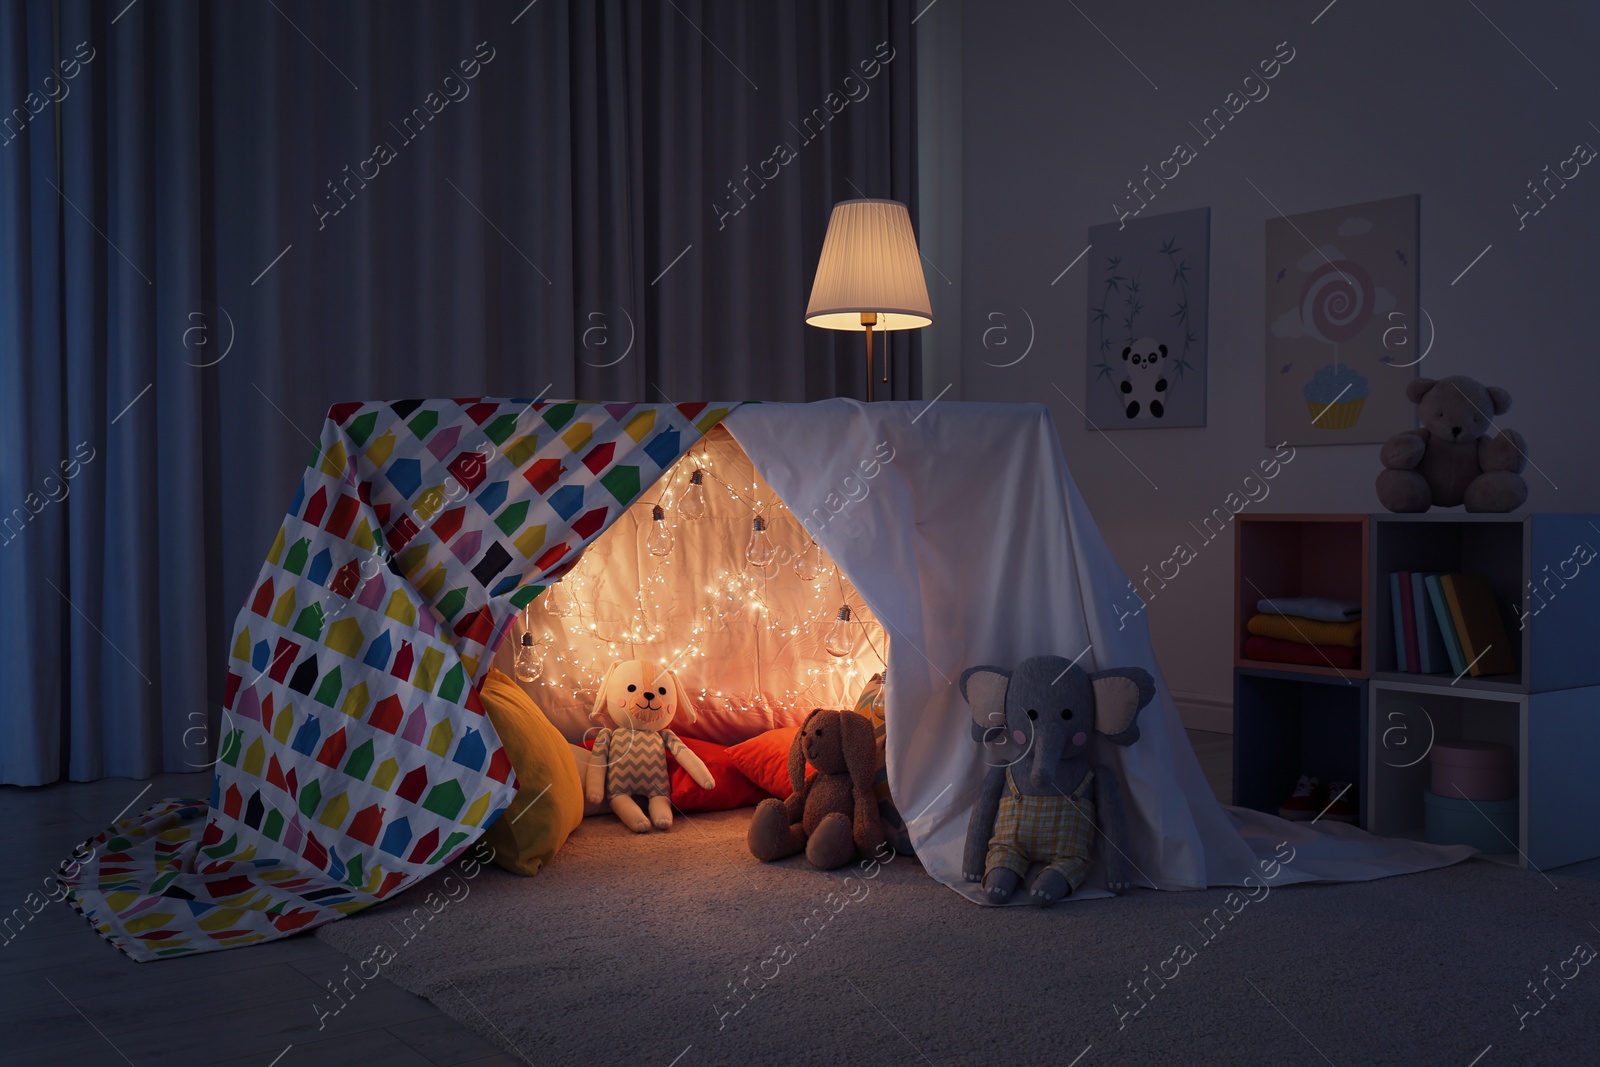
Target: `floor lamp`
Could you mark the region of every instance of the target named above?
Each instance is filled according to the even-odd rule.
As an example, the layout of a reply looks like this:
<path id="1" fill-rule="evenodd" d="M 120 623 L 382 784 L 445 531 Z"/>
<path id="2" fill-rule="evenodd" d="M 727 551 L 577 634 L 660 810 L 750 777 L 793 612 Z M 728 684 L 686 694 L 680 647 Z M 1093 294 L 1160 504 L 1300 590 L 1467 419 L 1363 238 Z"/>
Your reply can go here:
<path id="1" fill-rule="evenodd" d="M 864 331 L 866 335 L 867 401 L 873 401 L 874 356 L 873 333 L 931 325 L 931 306 L 907 206 L 896 201 L 883 199 L 857 199 L 838 202 L 833 208 L 806 314 L 806 323 L 826 329 Z M 889 357 L 886 349 L 883 360 L 883 382 L 888 383 Z"/>

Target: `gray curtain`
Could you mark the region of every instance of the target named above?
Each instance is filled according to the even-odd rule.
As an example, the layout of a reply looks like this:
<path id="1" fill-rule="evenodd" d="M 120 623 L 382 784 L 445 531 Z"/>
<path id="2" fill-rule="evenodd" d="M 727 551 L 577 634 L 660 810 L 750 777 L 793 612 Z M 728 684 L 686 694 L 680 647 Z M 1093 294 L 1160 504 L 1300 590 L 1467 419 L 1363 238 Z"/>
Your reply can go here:
<path id="1" fill-rule="evenodd" d="M 906 2 L 554 1 L 473 4 L 261 2 L 136 4 L 22 0 L 0 7 L 0 107 L 18 106 L 0 128 L 0 573 L 15 607 L 0 616 L 0 675 L 10 687 L 0 718 L 0 784 L 188 770 L 208 764 L 230 628 L 330 404 L 341 400 L 443 395 L 799 400 L 865 395 L 860 336 L 806 328 L 802 315 L 832 203 L 863 195 L 916 202 L 911 6 Z M 915 337 L 893 339 L 893 397 L 920 396 Z"/>

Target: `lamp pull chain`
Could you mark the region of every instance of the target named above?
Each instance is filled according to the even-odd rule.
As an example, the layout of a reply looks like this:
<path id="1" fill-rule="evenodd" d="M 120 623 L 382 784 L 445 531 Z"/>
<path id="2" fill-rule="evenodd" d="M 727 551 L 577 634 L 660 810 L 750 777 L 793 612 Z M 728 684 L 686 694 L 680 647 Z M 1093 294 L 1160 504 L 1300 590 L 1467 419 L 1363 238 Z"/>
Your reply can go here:
<path id="1" fill-rule="evenodd" d="M 887 338 L 886 338 L 882 345 L 883 350 L 882 361 L 882 382 L 887 385 L 890 379 L 890 363 L 892 356 L 892 348 Z M 886 397 L 886 399 L 892 399 L 892 394 Z M 884 392 L 890 393 L 889 389 Z"/>

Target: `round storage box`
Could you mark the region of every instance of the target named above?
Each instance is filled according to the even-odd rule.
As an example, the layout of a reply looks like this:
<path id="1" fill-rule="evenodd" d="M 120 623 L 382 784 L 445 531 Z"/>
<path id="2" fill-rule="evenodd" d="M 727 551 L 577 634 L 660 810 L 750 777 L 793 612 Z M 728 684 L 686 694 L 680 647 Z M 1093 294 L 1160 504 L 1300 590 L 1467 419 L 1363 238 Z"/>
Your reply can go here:
<path id="1" fill-rule="evenodd" d="M 1518 838 L 1518 804 L 1516 800 L 1490 801 L 1474 801 L 1441 796 L 1429 790 L 1424 790 L 1425 811 L 1424 838 L 1432 844 L 1467 844 L 1484 853 L 1494 854 L 1515 852 Z"/>
<path id="2" fill-rule="evenodd" d="M 1457 800 L 1488 801 L 1515 800 L 1518 792 L 1515 756 L 1511 746 L 1502 743 L 1470 740 L 1437 740 L 1430 753 L 1432 792 L 1441 797 Z"/>

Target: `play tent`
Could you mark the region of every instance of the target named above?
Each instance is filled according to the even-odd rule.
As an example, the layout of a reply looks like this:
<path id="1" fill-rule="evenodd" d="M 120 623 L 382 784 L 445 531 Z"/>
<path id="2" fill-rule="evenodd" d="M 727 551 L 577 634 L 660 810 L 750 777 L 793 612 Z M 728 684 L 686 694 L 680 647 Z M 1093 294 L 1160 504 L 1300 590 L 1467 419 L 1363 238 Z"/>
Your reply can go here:
<path id="1" fill-rule="evenodd" d="M 963 667 L 1052 652 L 1088 667 L 1142 666 L 1157 678 L 1157 698 L 1141 717 L 1142 740 L 1109 753 L 1124 781 L 1135 881 L 1161 890 L 1242 884 L 1272 862 L 1275 882 L 1374 878 L 1457 862 L 1470 851 L 1375 839 L 1356 830 L 1311 828 L 1219 805 L 1203 778 L 1155 661 L 1143 617 L 1112 610 L 1131 589 L 1073 484 L 1048 410 L 1036 405 L 857 403 L 706 405 L 436 399 L 338 405 L 330 410 L 319 443 L 233 632 L 216 777 L 208 801 L 168 800 L 107 830 L 62 875 L 72 902 L 99 932 L 138 961 L 256 943 L 320 925 L 390 898 L 455 858 L 515 796 L 514 773 L 476 695 L 492 656 L 524 610 L 720 422 L 794 519 L 810 532 L 886 636 L 889 783 L 929 875 L 980 903 L 958 872 L 967 814 L 985 769 L 956 683 Z M 730 723 L 753 713 L 735 702 L 718 708 Z M 795 704 L 776 699 L 753 702 L 760 715 Z M 1077 897 L 1099 895 L 1097 871 Z"/>

